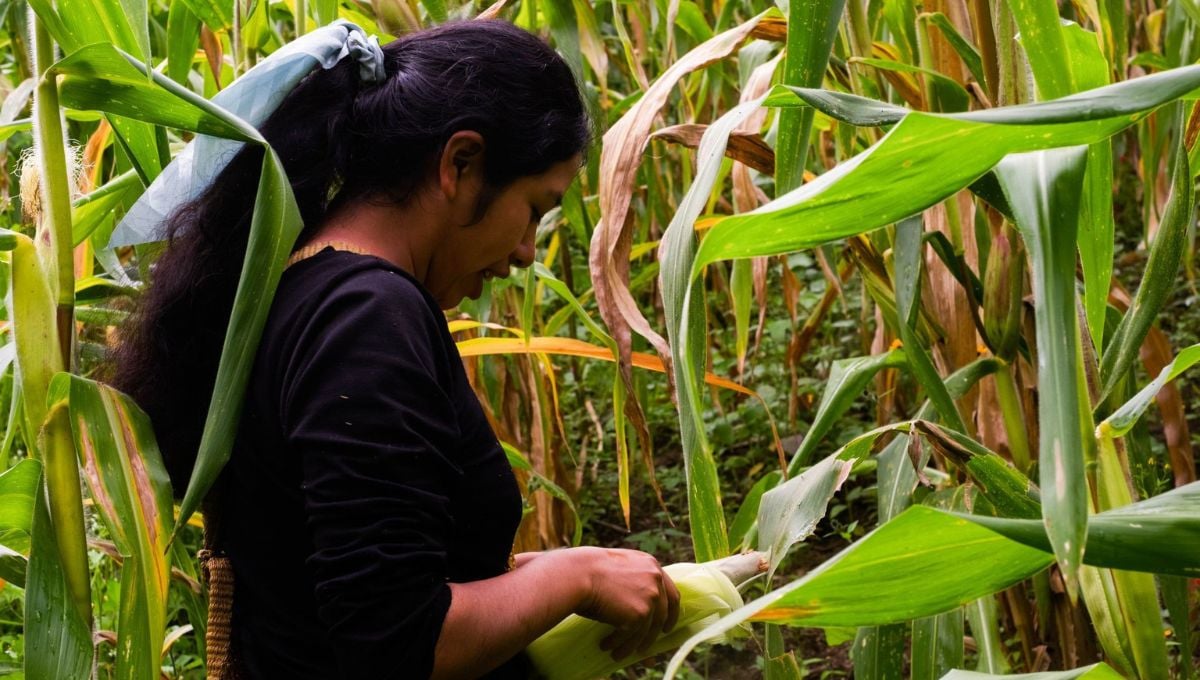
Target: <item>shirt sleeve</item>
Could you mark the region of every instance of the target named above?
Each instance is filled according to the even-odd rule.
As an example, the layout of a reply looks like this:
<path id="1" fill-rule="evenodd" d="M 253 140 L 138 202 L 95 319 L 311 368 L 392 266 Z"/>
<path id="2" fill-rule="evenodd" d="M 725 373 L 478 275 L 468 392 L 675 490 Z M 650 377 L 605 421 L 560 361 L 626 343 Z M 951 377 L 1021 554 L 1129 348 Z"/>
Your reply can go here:
<path id="1" fill-rule="evenodd" d="M 354 275 L 321 305 L 283 379 L 280 418 L 289 447 L 302 460 L 303 494 L 313 551 L 306 563 L 314 579 L 318 615 L 327 626 L 344 678 L 428 677 L 432 672 L 434 649 L 450 604 L 446 555 L 453 524 L 448 498 L 451 485 L 461 471 L 446 457 L 459 439 L 456 409 L 444 388 L 446 352 L 436 324 L 443 324 L 411 282 L 387 270 L 372 270 Z"/>

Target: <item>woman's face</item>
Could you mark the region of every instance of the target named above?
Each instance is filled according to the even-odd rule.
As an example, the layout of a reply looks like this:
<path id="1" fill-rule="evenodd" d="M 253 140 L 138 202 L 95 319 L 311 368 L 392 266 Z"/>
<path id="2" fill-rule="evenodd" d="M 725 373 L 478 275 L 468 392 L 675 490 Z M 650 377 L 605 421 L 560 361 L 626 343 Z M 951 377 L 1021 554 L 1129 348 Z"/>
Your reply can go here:
<path id="1" fill-rule="evenodd" d="M 521 177 L 496 194 L 480 220 L 467 226 L 449 225 L 436 250 L 424 283 L 443 309 L 453 308 L 464 298 L 479 298 L 487 278 L 508 276 L 511 266 L 526 267 L 531 265 L 535 256 L 534 240 L 536 229 L 543 215 L 560 203 L 563 195 L 580 167 L 581 155 L 577 155 L 552 166 L 541 174 Z"/>

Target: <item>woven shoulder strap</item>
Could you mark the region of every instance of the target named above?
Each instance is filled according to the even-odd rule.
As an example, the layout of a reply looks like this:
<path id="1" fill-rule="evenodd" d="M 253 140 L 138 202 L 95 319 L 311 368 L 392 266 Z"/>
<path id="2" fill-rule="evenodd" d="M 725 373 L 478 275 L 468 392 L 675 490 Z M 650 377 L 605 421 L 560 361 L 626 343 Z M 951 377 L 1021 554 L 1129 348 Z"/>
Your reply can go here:
<path id="1" fill-rule="evenodd" d="M 234 586 L 234 574 L 230 560 L 219 547 L 220 513 L 211 500 L 204 504 L 204 548 L 198 552 L 202 576 L 209 592 L 206 637 L 207 680 L 238 680 L 239 676 L 231 648 L 231 627 Z"/>

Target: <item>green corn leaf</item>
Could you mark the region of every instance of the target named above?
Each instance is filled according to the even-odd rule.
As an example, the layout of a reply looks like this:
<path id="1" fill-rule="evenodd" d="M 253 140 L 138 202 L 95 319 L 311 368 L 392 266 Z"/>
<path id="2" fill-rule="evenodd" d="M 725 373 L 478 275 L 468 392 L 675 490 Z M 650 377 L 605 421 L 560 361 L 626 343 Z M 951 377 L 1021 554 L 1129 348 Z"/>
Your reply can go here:
<path id="1" fill-rule="evenodd" d="M 168 545 L 172 523 L 173 500 L 171 487 L 148 417 L 126 396 L 107 386 L 62 372 L 54 380 L 69 391 L 72 436 L 95 507 L 124 559 L 116 652 L 117 676 L 151 680 L 159 676 L 161 649 L 165 634 L 167 597 L 170 567 Z"/>
<path id="2" fill-rule="evenodd" d="M 807 0 L 788 3 L 788 29 L 781 83 L 802 87 L 817 87 L 821 84 L 829 59 L 838 25 L 846 0 Z M 781 195 L 801 185 L 813 119 L 812 110 L 784 110 L 780 115 L 775 177 L 777 194 Z"/>
<path id="3" fill-rule="evenodd" d="M 1193 650 L 1192 642 L 1189 603 L 1188 582 L 1186 578 L 1175 576 L 1163 576 L 1158 579 L 1163 593 L 1163 599 L 1167 607 L 1172 627 L 1173 636 L 1178 641 L 1180 650 Z M 1179 676 L 1185 680 L 1190 680 L 1193 676 L 1193 663 L 1182 654 L 1179 665 Z"/>
<path id="4" fill-rule="evenodd" d="M 733 262 L 730 280 L 730 293 L 732 298 L 735 322 L 735 352 L 738 364 L 739 375 L 743 374 L 749 341 L 751 306 L 753 290 L 752 260 L 739 260 Z"/>
<path id="5" fill-rule="evenodd" d="M 859 628 L 851 648 L 851 658 L 855 680 L 903 680 L 904 658 L 907 645 L 908 627 L 904 622 L 880 626 L 872 626 Z"/>
<path id="6" fill-rule="evenodd" d="M 1172 361 L 1159 374 L 1155 379 L 1098 425 L 1097 432 L 1102 436 L 1116 437 L 1123 436 L 1129 432 L 1154 400 L 1159 391 L 1166 385 L 1200 360 L 1200 343 L 1181 350 Z"/>
<path id="7" fill-rule="evenodd" d="M 764 493 L 777 485 L 781 478 L 781 473 L 777 470 L 772 470 L 758 479 L 758 480 L 746 495 L 729 527 L 729 545 L 735 549 L 739 546 L 747 547 L 742 544 L 747 541 L 754 526 Z"/>
<path id="8" fill-rule="evenodd" d="M 1107 138 L 1143 117 L 1146 112 L 1200 88 L 1200 66 L 1183 68 L 1123 82 L 1054 101 L 955 114 L 907 113 L 895 106 L 851 96 L 825 92 L 818 97 L 809 92 L 791 89 L 797 103 L 817 105 L 828 115 L 845 113 L 848 121 L 900 121 L 879 143 L 802 187 L 780 197 L 752 212 L 725 218 L 711 228 L 698 249 L 692 275 L 714 261 L 791 252 L 877 229 L 919 212 L 961 190 L 988 172 L 1007 154 L 1091 143 Z M 767 102 L 774 104 L 782 98 L 778 87 Z"/>
<path id="9" fill-rule="evenodd" d="M 1113 165 L 1111 140 L 1106 140 L 1090 145 L 1077 237 L 1083 279 L 1084 307 L 1088 328 L 1097 352 L 1101 352 L 1108 293 L 1112 278 L 1115 221 L 1113 215 Z M 1101 87 L 1110 84 L 1108 64 L 1100 50 L 1096 35 L 1074 23 L 1062 27 L 1071 65 L 1074 91 Z"/>
<path id="10" fill-rule="evenodd" d="M 996 599 L 992 596 L 985 596 L 965 606 L 966 614 L 972 635 L 977 647 L 977 670 L 995 673 L 1002 673 L 1009 669 L 1009 665 L 998 625 Z M 1035 579 L 1045 575 L 1035 575 Z"/>
<path id="11" fill-rule="evenodd" d="M 234 4 L 217 0 L 180 0 L 215 33 L 229 28 L 233 25 L 232 12 Z"/>
<path id="12" fill-rule="evenodd" d="M 937 27 L 962 60 L 976 82 L 989 88 L 991 84 L 986 82 L 981 56 L 976 48 L 965 39 L 952 24 L 947 16 L 939 11 L 920 15 L 917 19 L 925 21 Z"/>
<path id="13" fill-rule="evenodd" d="M 582 79 L 584 74 L 583 67 L 583 56 L 580 45 L 580 32 L 575 7 L 575 3 L 570 0 L 546 0 L 541 6 L 547 17 L 547 22 L 556 47 L 570 66 L 578 78 Z"/>
<path id="14" fill-rule="evenodd" d="M 191 10 L 186 2 L 172 2 L 169 6 L 167 24 L 167 76 L 184 86 L 185 85 L 193 63 L 200 38 L 200 18 Z"/>
<path id="15" fill-rule="evenodd" d="M 977 487 L 1001 517 L 1033 519 L 1041 516 L 1040 497 L 1038 490 L 1027 477 L 1015 469 L 1003 458 L 962 433 L 944 428 L 925 420 L 914 420 L 914 430 L 922 435 L 943 457 L 968 474 Z"/>
<path id="16" fill-rule="evenodd" d="M 1099 663 L 1085 667 L 1066 671 L 1033 673 L 1012 675 L 1001 675 L 961 670 L 955 670 L 943 676 L 942 680 L 1002 680 L 1006 678 L 1013 680 L 1121 680 L 1121 676 L 1105 663 Z"/>
<path id="17" fill-rule="evenodd" d="M 942 613 L 1000 590 L 1039 571 L 1054 561 L 1044 527 L 1036 520 L 1021 521 L 950 513 L 917 505 L 872 532 L 797 581 L 765 595 L 730 614 L 687 641 L 672 658 L 665 676 L 671 678 L 694 647 L 749 620 L 804 626 L 882 625 Z M 1170 565 L 1172 569 L 1189 571 L 1200 565 L 1200 538 L 1195 533 L 1200 523 L 1194 512 L 1200 493 L 1199 482 L 1158 497 L 1094 516 L 1095 532 L 1089 535 L 1088 564 L 1099 564 L 1099 560 L 1119 560 L 1126 568 L 1144 564 Z M 1189 541 L 1185 556 L 1171 554 L 1183 541 Z M 1038 550 L 1024 545 L 1038 543 Z"/>
<path id="18" fill-rule="evenodd" d="M 1094 515 L 1090 518 L 1085 559 L 1090 566 L 1173 575 L 1195 578 L 1200 574 L 1200 518 L 1194 510 L 1200 503 L 1200 482 L 1195 482 L 1146 500 Z M 1044 529 L 1038 521 L 971 515 L 964 517 L 1025 545 L 1048 551 L 1050 544 Z"/>
<path id="19" fill-rule="evenodd" d="M 929 79 L 931 90 L 938 93 L 932 100 L 941 105 L 941 110 L 947 112 L 966 111 L 970 105 L 971 97 L 961 85 L 947 76 L 935 70 L 893 60 L 864 57 L 853 59 L 853 63 L 861 63 L 884 71 L 921 74 Z"/>
<path id="20" fill-rule="evenodd" d="M 915 620 L 912 625 L 911 680 L 936 680 L 955 667 L 962 664 L 964 653 L 964 615 L 961 607 L 942 614 Z"/>
<path id="21" fill-rule="evenodd" d="M 1084 472 L 1083 432 L 1091 433 L 1091 426 L 1080 422 L 1088 401 L 1081 359 L 1081 343 L 1075 299 L 1075 270 L 1076 226 L 1087 155 L 1085 146 L 1067 149 L 1009 156 L 996 169 L 1028 251 L 1034 300 L 1038 358 L 1039 412 L 1039 461 L 1043 519 L 1069 593 L 1074 598 L 1088 525 L 1087 487 Z"/>
<path id="22" fill-rule="evenodd" d="M 302 224 L 282 163 L 272 149 L 265 149 L 248 244 L 195 467 L 183 499 L 175 532 L 187 521 L 221 471 L 230 454 L 244 399 L 245 386 L 275 289 Z M 265 141 L 253 126 L 158 73 L 106 43 L 86 47 L 56 63 L 63 100 L 79 108 L 91 108 L 208 134 L 265 145 Z"/>
<path id="23" fill-rule="evenodd" d="M 34 495 L 39 487 L 42 467 L 39 462 L 31 459 L 25 459 L 0 475 L 0 531 L 17 531 L 29 534 L 31 530 L 34 508 Z"/>
<path id="24" fill-rule="evenodd" d="M 697 559 L 704 561 L 720 557 L 728 552 L 727 537 L 715 462 L 702 417 L 703 392 L 701 382 L 704 368 L 686 348 L 703 346 L 705 339 L 705 312 L 701 293 L 690 295 L 689 290 L 700 289 L 702 284 L 688 277 L 696 247 L 694 223 L 705 207 L 710 191 L 720 172 L 729 135 L 747 117 L 757 110 L 762 99 L 738 105 L 708 127 L 697 150 L 697 174 L 661 239 L 659 250 L 662 295 L 678 398 L 681 438 L 688 481 L 689 513 Z M 680 329 L 689 334 L 686 338 L 680 336 Z"/>
<path id="25" fill-rule="evenodd" d="M 963 431 L 966 427 L 957 407 L 946 389 L 945 385 L 915 328 L 916 318 L 919 307 L 916 303 L 920 296 L 920 285 L 923 257 L 922 218 L 918 216 L 901 221 L 896 227 L 894 278 L 899 321 L 899 329 L 909 368 L 923 388 L 940 416 L 952 429 Z"/>
<path id="26" fill-rule="evenodd" d="M 945 612 L 1021 581 L 1052 563 L 1052 555 L 1013 542 L 966 519 L 923 506 L 915 506 L 877 529 L 798 580 L 753 601 L 705 629 L 682 645 L 667 667 L 666 678 L 671 679 L 691 650 L 699 643 L 723 633 L 750 619 L 799 626 L 869 626 L 900 622 Z"/>
<path id="27" fill-rule="evenodd" d="M 336 0 L 315 0 L 310 3 L 316 18 L 317 26 L 324 26 L 334 21 L 338 18 L 338 8 L 340 3 Z M 369 29 L 370 24 L 366 24 L 364 27 Z"/>
<path id="28" fill-rule="evenodd" d="M 1173 292 L 1175 279 L 1187 247 L 1189 226 L 1194 222 L 1194 188 L 1187 155 L 1180 142 L 1172 174 L 1171 191 L 1156 235 L 1150 249 L 1150 256 L 1133 301 L 1117 328 L 1101 360 L 1102 399 L 1110 393 L 1136 359 L 1141 346 L 1151 326 Z"/>
<path id="29" fill-rule="evenodd" d="M 246 385 L 274 293 L 286 264 L 287 258 L 303 226 L 291 187 L 279 157 L 268 147 L 264 156 L 246 253 L 207 416 L 193 473 L 181 504 L 175 532 L 182 526 L 197 508 L 230 456 L 244 402 Z"/>
<path id="30" fill-rule="evenodd" d="M 124 209 L 133 203 L 144 187 L 138 175 L 131 170 L 112 179 L 104 185 L 74 202 L 71 224 L 73 244 L 77 246 L 89 238 L 95 230 L 113 217 L 112 213 L 119 208 Z"/>
<path id="31" fill-rule="evenodd" d="M 874 377 L 880 370 L 905 366 L 907 361 L 905 353 L 901 348 L 883 354 L 839 360 L 832 364 L 826 386 L 811 425 L 789 464 L 788 475 L 794 475 L 805 465 L 815 452 L 819 444 L 840 418 L 861 395 Z"/>
<path id="32" fill-rule="evenodd" d="M 262 138 L 254 129 L 211 102 L 202 98 L 162 75 L 153 72 L 148 80 L 145 66 L 106 42 L 87 46 L 60 60 L 50 68 L 60 76 L 60 95 L 64 105 L 82 109 L 99 110 L 166 126 L 242 141 L 258 141 Z"/>
<path id="33" fill-rule="evenodd" d="M 582 538 L 582 529 L 583 525 L 573 500 L 567 492 L 551 480 L 535 470 L 524 454 L 511 445 L 505 442 L 500 442 L 512 469 L 524 471 L 530 475 L 535 486 L 544 490 L 552 497 L 562 501 L 568 508 L 575 518 L 572 545 L 579 545 Z"/>
<path id="34" fill-rule="evenodd" d="M 25 639 L 24 674 L 30 680 L 83 680 L 90 677 L 93 655 L 90 625 L 71 602 L 47 505 L 44 485 L 40 483 L 34 494 L 34 505 L 31 535 L 32 541 L 26 578 L 24 635 Z"/>
<path id="35" fill-rule="evenodd" d="M 758 514 L 759 540 L 758 550 L 769 554 L 768 582 L 773 576 L 775 570 L 786 555 L 791 546 L 809 536 L 826 513 L 826 508 L 832 497 L 849 475 L 855 461 L 861 455 L 851 455 L 847 461 L 831 455 L 797 476 L 763 494 Z M 873 437 L 857 448 L 864 454 L 869 452 Z"/>
<path id="36" fill-rule="evenodd" d="M 1041 99 L 1054 99 L 1071 93 L 1075 90 L 1067 41 L 1062 29 L 1062 21 L 1059 15 L 1058 4 L 1055 0 L 1010 0 L 1011 11 L 1020 31 L 1020 43 L 1026 54 Z"/>

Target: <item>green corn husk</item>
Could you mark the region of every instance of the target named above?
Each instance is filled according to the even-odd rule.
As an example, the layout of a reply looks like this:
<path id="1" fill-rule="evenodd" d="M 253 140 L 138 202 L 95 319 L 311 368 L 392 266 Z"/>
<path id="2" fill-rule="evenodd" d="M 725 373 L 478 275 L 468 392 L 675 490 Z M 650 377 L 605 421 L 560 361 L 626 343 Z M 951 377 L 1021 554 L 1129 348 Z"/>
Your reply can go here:
<path id="1" fill-rule="evenodd" d="M 588 680 L 607 676 L 640 660 L 677 648 L 693 635 L 718 619 L 743 605 L 743 600 L 736 586 L 765 570 L 766 564 L 763 553 L 749 553 L 704 563 L 680 563 L 664 566 L 664 571 L 674 582 L 680 594 L 680 612 L 677 624 L 671 631 L 659 637 L 644 654 L 634 653 L 619 660 L 613 660 L 610 652 L 600 649 L 600 642 L 612 632 L 613 626 L 575 615 L 570 616 L 531 644 L 526 651 L 536 670 L 536 677 L 552 680 Z"/>

